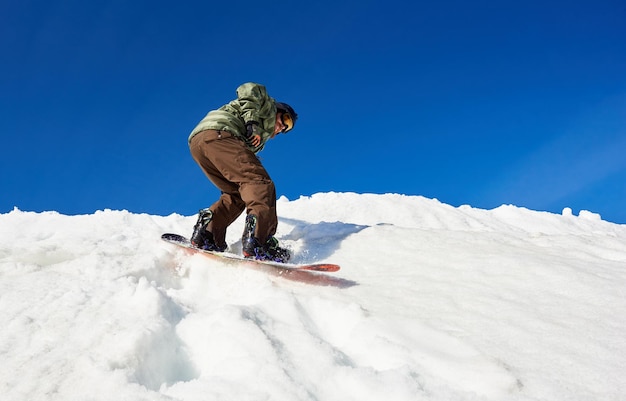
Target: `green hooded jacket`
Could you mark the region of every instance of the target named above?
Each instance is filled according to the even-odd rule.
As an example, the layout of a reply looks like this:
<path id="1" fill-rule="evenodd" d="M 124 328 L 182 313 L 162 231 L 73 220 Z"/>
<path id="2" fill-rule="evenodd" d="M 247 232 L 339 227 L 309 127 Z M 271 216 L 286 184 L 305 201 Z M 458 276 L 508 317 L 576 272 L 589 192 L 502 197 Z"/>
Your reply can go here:
<path id="1" fill-rule="evenodd" d="M 245 83 L 237 88 L 237 98 L 216 110 L 210 111 L 199 123 L 193 130 L 188 139 L 189 142 L 197 133 L 206 130 L 226 131 L 243 140 L 252 152 L 257 153 L 263 149 L 267 140 L 271 138 L 273 134 L 275 125 L 277 112 L 275 100 L 268 95 L 265 86 L 255 83 Z M 256 148 L 246 140 L 246 129 L 245 124 L 253 121 L 258 123 L 259 131 L 258 131 L 261 136 L 261 143 Z"/>

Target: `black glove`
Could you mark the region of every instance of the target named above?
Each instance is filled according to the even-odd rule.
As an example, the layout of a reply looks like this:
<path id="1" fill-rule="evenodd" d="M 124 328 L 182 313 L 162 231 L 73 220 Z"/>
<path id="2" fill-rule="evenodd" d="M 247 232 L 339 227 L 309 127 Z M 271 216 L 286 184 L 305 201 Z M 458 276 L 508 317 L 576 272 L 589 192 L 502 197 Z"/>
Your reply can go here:
<path id="1" fill-rule="evenodd" d="M 255 121 L 250 121 L 245 123 L 246 131 L 246 138 L 250 139 L 252 136 L 256 135 L 260 136 L 260 132 L 259 123 Z"/>
<path id="2" fill-rule="evenodd" d="M 261 131 L 258 123 L 254 121 L 250 121 L 245 124 L 246 128 L 246 142 L 257 148 L 261 143 Z"/>

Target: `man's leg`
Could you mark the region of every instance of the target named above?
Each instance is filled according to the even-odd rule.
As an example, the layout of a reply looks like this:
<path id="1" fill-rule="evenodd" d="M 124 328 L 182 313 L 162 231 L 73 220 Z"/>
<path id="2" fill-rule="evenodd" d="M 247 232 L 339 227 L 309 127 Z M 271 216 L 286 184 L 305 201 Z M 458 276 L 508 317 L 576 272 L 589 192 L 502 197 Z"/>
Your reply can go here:
<path id="1" fill-rule="evenodd" d="M 227 228 L 238 218 L 245 209 L 245 205 L 243 201 L 236 192 L 234 195 L 223 192 L 220 197 L 210 208 L 213 213 L 213 218 L 207 226 L 207 231 L 209 231 L 213 234 L 215 242 L 218 246 L 226 245 L 226 240 L 225 240 Z"/>
<path id="2" fill-rule="evenodd" d="M 190 144 L 190 150 L 193 158 L 208 178 L 222 193 L 219 199 L 209 208 L 213 213 L 212 219 L 207 226 L 206 230 L 212 233 L 215 244 L 221 247 L 226 247 L 226 243 L 225 239 L 227 227 L 242 213 L 245 208 L 245 204 L 238 193 L 239 185 L 228 180 L 221 171 L 227 173 L 227 169 L 222 168 L 220 160 L 236 153 L 231 150 L 228 152 L 228 147 L 220 146 L 225 139 L 221 139 L 223 134 L 218 131 L 208 130 L 195 135 Z"/>
<path id="3" fill-rule="evenodd" d="M 198 134 L 192 140 L 190 147 L 192 155 L 207 176 L 222 192 L 222 196 L 211 208 L 214 214 L 214 218 L 210 225 L 215 231 L 214 236 L 225 234 L 225 230 L 241 213 L 245 207 L 248 214 L 257 216 L 257 222 L 254 235 L 262 244 L 275 234 L 277 228 L 276 193 L 274 184 L 266 170 L 253 152 L 246 148 L 243 142 L 232 136 L 221 139 L 218 131 L 209 130 Z"/>

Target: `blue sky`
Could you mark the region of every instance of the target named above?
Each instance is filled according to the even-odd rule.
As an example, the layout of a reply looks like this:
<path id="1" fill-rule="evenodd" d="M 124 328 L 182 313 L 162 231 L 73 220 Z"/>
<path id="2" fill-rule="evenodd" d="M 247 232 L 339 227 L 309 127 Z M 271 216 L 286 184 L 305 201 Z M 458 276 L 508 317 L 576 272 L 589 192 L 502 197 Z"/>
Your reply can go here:
<path id="1" fill-rule="evenodd" d="M 272 141 L 260 155 L 280 194 L 292 199 L 319 192 L 398 193 L 430 197 L 455 206 L 466 204 L 487 209 L 506 204 L 559 213 L 565 207 L 599 213 L 605 219 L 626 225 L 626 6 L 622 1 L 395 1 L 272 2 L 24 0 L 0 4 L 0 129 L 3 141 L 0 150 L 0 213 L 14 209 L 84 214 L 107 208 L 164 215 L 174 212 L 189 215 L 212 203 L 219 194 L 189 156 L 187 134 L 208 111 L 234 99 L 236 86 L 248 81 L 264 83 L 272 97 L 291 104 L 301 116 L 295 130 Z"/>

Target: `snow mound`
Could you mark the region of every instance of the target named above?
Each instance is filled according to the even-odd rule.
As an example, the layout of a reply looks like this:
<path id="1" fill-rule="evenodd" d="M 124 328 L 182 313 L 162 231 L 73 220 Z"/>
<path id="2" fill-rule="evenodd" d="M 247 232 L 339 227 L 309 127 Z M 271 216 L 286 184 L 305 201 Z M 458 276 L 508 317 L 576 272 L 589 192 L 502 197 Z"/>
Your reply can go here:
<path id="1" fill-rule="evenodd" d="M 0 390 L 5 400 L 395 400 L 619 400 L 626 391 L 626 382 L 621 376 L 626 367 L 626 319 L 622 318 L 626 305 L 626 226 L 604 222 L 599 215 L 582 210 L 577 217 L 566 208 L 560 216 L 506 205 L 489 211 L 463 206 L 456 208 L 433 199 L 393 194 L 321 193 L 291 201 L 283 197 L 278 202 L 280 224 L 277 237 L 295 252 L 295 262 L 326 261 L 341 264 L 342 270 L 334 274 L 280 274 L 226 265 L 199 255 L 192 256 L 160 239 L 162 232 L 189 234 L 196 216 L 159 216 L 107 210 L 81 216 L 13 211 L 0 216 Z M 233 251 L 239 250 L 243 219 L 237 220 L 226 237 Z"/>

